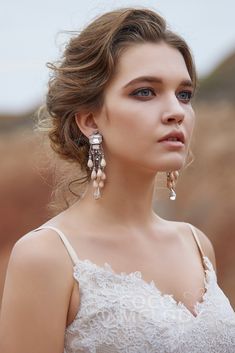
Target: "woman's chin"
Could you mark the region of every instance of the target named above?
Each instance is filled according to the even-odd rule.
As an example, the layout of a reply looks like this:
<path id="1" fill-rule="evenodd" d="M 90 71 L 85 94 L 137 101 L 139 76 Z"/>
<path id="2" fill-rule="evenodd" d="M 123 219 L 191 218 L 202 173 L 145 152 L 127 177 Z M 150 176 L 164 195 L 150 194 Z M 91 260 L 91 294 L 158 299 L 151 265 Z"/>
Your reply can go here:
<path id="1" fill-rule="evenodd" d="M 167 161 L 167 162 L 159 164 L 154 167 L 156 167 L 156 171 L 163 172 L 179 170 L 183 168 L 185 164 L 185 159 L 182 158 L 181 160 L 180 158 L 177 160 Z"/>

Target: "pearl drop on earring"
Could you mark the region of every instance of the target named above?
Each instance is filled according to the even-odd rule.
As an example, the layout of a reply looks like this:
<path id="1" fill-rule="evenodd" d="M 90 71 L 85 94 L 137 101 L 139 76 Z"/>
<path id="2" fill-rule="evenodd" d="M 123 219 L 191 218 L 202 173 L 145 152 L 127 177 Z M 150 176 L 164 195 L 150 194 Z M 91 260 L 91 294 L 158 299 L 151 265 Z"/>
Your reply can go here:
<path id="1" fill-rule="evenodd" d="M 173 172 L 167 172 L 167 187 L 169 188 L 170 192 L 169 196 L 170 200 L 173 200 L 173 202 L 176 198 L 176 193 L 174 189 L 175 185 L 174 176 Z"/>

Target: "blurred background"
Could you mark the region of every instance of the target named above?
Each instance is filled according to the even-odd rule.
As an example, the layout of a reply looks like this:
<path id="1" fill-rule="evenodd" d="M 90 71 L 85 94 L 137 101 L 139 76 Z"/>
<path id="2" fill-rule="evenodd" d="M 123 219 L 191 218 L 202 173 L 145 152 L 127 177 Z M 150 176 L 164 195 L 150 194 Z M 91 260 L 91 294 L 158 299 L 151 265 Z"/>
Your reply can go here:
<path id="1" fill-rule="evenodd" d="M 235 2 L 231 0 L 218 1 L 210 0 L 178 0 L 126 1 L 118 0 L 118 6 L 145 6 L 154 9 L 166 18 L 171 28 L 185 38 L 193 52 L 200 80 L 199 90 L 193 104 L 197 117 L 192 146 L 195 160 L 181 175 L 177 187 L 177 199 L 174 203 L 166 198 L 158 198 L 155 206 L 158 213 L 165 218 L 192 223 L 206 233 L 214 245 L 217 260 L 218 282 L 235 309 L 235 219 L 234 215 L 235 207 L 235 85 L 235 31 L 234 20 Z M 45 222 L 50 217 L 47 207 L 51 194 L 52 176 L 53 172 L 46 161 L 49 154 L 48 146 L 33 130 L 35 122 L 35 112 L 44 101 L 49 73 L 45 63 L 59 59 L 64 42 L 69 38 L 63 31 L 80 29 L 97 15 L 117 7 L 116 1 L 105 0 L 101 1 L 96 0 L 83 2 L 72 0 L 61 2 L 54 0 L 43 0 L 36 2 L 25 0 L 17 1 L 9 0 L 2 3 L 0 17 L 0 80 L 1 84 L 0 107 L 0 264 L 0 303 L 7 264 L 10 252 L 15 241 L 27 232 Z"/>

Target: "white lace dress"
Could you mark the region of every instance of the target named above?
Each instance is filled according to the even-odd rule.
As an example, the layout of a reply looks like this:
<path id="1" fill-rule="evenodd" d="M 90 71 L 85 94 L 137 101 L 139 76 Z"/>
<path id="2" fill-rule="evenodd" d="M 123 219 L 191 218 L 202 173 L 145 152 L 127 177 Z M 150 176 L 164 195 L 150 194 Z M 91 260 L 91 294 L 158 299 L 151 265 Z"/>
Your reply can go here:
<path id="1" fill-rule="evenodd" d="M 204 281 L 205 291 L 202 302 L 197 302 L 194 309 L 196 316 L 181 302 L 176 302 L 172 295 L 162 294 L 153 282 L 148 283 L 142 279 L 140 272 L 118 274 L 113 271 L 110 265 L 106 263 L 103 267 L 97 265 L 88 260 L 80 260 L 64 234 L 57 228 L 50 226 L 43 226 L 37 229 L 50 228 L 57 232 L 65 245 L 73 261 L 74 278 L 79 282 L 80 294 L 80 308 L 73 322 L 66 328 L 64 353 L 235 353 L 235 313 L 228 299 L 218 285 L 215 271 L 208 257 L 204 255 L 194 228 L 190 225 L 204 263 L 205 275 Z"/>

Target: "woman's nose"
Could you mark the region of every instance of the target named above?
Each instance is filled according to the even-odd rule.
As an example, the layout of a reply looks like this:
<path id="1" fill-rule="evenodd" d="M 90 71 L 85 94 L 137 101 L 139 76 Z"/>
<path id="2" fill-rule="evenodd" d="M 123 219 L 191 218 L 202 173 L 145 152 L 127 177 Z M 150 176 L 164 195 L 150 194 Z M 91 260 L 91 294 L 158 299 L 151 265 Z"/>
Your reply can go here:
<path id="1" fill-rule="evenodd" d="M 176 97 L 173 103 L 172 101 L 170 105 L 167 105 L 167 109 L 165 111 L 162 115 L 162 122 L 165 124 L 173 123 L 180 124 L 182 123 L 185 117 L 185 113 L 183 108 L 181 106 Z"/>

